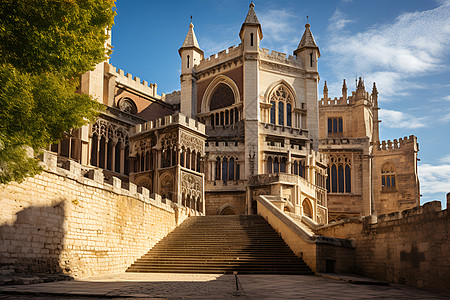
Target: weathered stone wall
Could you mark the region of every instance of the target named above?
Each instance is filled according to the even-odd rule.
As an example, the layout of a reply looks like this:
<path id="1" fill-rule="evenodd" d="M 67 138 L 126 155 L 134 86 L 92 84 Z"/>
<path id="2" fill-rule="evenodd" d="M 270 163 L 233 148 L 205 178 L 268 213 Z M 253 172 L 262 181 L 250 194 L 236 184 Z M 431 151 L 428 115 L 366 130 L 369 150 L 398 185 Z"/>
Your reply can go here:
<path id="1" fill-rule="evenodd" d="M 319 228 L 316 233 L 324 236 L 355 239 L 355 258 L 356 272 L 372 277 L 390 282 L 404 284 L 434 291 L 450 292 L 450 287 L 448 280 L 450 272 L 450 227 L 448 209 L 442 211 L 440 202 L 434 201 L 412 209 L 386 215 L 379 215 L 378 218 L 371 216 L 364 218 L 345 219 L 340 222 Z M 446 207 L 450 204 L 448 198 Z"/>
<path id="2" fill-rule="evenodd" d="M 145 253 L 186 218 L 188 214 L 196 214 L 167 200 L 163 202 L 158 195 L 149 196 L 148 190 L 139 188 L 131 183 L 128 189 L 123 189 L 120 179 L 113 178 L 113 186 L 103 182 L 101 172 L 91 170 L 92 180 L 81 175 L 80 165 L 72 162 L 68 166 L 71 171 L 56 167 L 56 158 L 47 153 L 45 158 L 50 166 L 39 175 L 27 179 L 21 183 L 14 183 L 0 186 L 0 270 L 1 274 L 22 273 L 66 273 L 76 277 L 84 277 L 104 273 L 122 272 L 136 259 Z"/>

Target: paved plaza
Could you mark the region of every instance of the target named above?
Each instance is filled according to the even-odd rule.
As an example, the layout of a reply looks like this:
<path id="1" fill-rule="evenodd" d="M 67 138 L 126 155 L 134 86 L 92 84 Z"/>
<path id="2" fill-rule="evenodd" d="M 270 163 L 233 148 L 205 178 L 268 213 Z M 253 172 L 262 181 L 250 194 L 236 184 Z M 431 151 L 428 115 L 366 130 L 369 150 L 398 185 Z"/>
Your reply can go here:
<path id="1" fill-rule="evenodd" d="M 207 274 L 134 273 L 124 273 L 93 277 L 81 280 L 55 282 L 25 285 L 0 286 L 0 299 L 93 299 L 100 298 L 107 299 L 134 298 L 149 299 L 154 298 L 161 299 L 227 299 L 231 298 L 250 299 L 449 299 L 449 295 L 436 294 L 413 288 L 400 285 L 379 285 L 374 281 L 352 277 L 336 275 L 324 277 L 307 275 L 238 275 L 239 290 L 236 292 L 236 281 L 234 275 Z M 356 282 L 361 284 L 350 283 Z"/>

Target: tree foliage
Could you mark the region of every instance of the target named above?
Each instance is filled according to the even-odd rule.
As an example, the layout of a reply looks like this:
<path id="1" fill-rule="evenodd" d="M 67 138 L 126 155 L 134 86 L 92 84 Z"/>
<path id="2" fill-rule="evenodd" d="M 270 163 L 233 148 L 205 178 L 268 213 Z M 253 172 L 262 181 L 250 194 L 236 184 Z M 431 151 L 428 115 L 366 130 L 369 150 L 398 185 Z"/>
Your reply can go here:
<path id="1" fill-rule="evenodd" d="M 40 170 L 37 160 L 27 156 L 27 148 L 31 147 L 36 153 L 41 149 L 60 140 L 65 133 L 94 119 L 100 105 L 88 95 L 80 95 L 77 91 L 81 74 L 94 68 L 96 64 L 105 60 L 105 42 L 108 37 L 104 29 L 112 27 L 114 15 L 114 0 L 43 0 L 39 1 L 27 0 L 2 0 L 0 4 L 0 184 L 14 180 L 21 181 L 24 177 L 36 174 Z"/>

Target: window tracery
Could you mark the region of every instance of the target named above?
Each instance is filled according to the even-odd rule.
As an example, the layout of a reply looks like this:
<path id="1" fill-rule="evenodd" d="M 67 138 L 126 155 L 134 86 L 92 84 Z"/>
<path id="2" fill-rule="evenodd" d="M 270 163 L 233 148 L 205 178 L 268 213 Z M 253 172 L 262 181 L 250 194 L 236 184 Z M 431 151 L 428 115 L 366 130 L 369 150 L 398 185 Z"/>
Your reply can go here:
<path id="1" fill-rule="evenodd" d="M 351 193 L 351 169 L 352 165 L 351 160 L 351 156 L 347 154 L 341 155 L 330 155 L 329 158 L 328 176 L 327 178 L 326 185 L 328 193 Z"/>
<path id="2" fill-rule="evenodd" d="M 289 91 L 287 87 L 281 84 L 273 91 L 269 98 L 270 104 L 272 104 L 270 111 L 270 123 L 285 126 L 292 127 L 292 117 L 293 97 Z"/>
<path id="3" fill-rule="evenodd" d="M 382 183 L 382 190 L 384 191 L 395 190 L 396 186 L 396 177 L 395 170 L 391 163 L 385 163 L 382 167 L 381 175 Z"/>

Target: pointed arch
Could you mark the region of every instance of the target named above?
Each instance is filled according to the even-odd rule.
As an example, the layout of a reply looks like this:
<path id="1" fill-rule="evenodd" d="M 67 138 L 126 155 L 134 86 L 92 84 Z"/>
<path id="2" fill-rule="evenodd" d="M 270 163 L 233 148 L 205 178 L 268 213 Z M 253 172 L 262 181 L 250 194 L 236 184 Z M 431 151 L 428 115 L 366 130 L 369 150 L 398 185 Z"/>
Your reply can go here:
<path id="1" fill-rule="evenodd" d="M 240 95 L 238 87 L 234 81 L 229 77 L 224 75 L 218 75 L 207 87 L 202 99 L 201 112 L 202 113 L 208 112 L 211 111 L 210 108 L 210 103 L 212 96 L 215 91 L 217 86 L 221 84 L 225 84 L 226 85 L 230 88 L 233 93 L 234 99 L 234 104 L 236 104 L 240 102 Z"/>
<path id="2" fill-rule="evenodd" d="M 270 103 L 270 97 L 273 92 L 281 86 L 284 86 L 292 96 L 293 104 L 292 109 L 300 107 L 299 99 L 298 99 L 297 95 L 293 86 L 285 80 L 281 78 L 281 80 L 276 81 L 269 85 L 269 86 L 266 90 L 264 97 L 266 103 Z"/>

